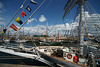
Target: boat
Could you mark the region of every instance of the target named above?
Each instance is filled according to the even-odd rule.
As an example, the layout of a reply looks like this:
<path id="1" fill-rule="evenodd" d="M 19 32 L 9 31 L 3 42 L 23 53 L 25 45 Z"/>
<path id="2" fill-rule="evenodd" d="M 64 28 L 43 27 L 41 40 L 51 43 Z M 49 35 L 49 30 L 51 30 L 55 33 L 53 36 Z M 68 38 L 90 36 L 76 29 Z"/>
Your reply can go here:
<path id="1" fill-rule="evenodd" d="M 53 67 L 67 67 L 68 66 L 68 67 L 87 67 L 87 61 L 88 59 L 84 57 L 84 54 L 89 55 L 89 52 L 88 51 L 92 50 L 93 51 L 95 49 L 94 53 L 99 53 L 97 52 L 97 48 L 95 46 L 93 46 L 94 44 L 97 44 L 91 41 L 87 41 L 87 39 L 85 39 L 86 41 L 84 42 L 84 33 L 83 33 L 84 25 L 83 25 L 84 23 L 83 23 L 83 20 L 84 19 L 83 16 L 84 16 L 84 8 L 83 7 L 85 6 L 83 5 L 87 0 L 68 0 L 67 4 L 66 4 L 64 9 L 65 10 L 65 14 L 64 14 L 63 19 L 68 13 L 77 4 L 81 7 L 81 11 L 80 11 L 81 13 L 80 13 L 81 18 L 80 18 L 80 24 L 79 24 L 80 25 L 80 33 L 79 33 L 80 34 L 80 40 L 79 39 L 80 43 L 78 47 L 75 45 L 76 47 L 66 47 L 66 46 L 36 46 L 36 44 L 34 43 L 35 47 L 27 48 L 26 47 L 25 48 L 23 44 L 19 44 L 16 46 L 14 44 L 11 44 L 9 45 L 9 44 L 2 44 L 2 45 L 0 45 L 0 51 L 2 55 L 4 53 L 4 55 L 9 54 L 11 56 L 11 55 L 18 56 L 18 57 L 27 58 L 27 59 L 31 59 L 35 61 L 38 61 L 46 64 Z M 79 62 L 76 63 L 76 62 L 73 61 L 74 56 L 76 56 L 76 53 L 78 53 L 78 52 L 75 51 L 79 51 L 79 55 L 80 57 L 79 57 Z M 93 57 L 92 60 L 94 61 L 92 62 L 93 64 L 92 65 L 93 67 L 96 67 L 96 62 L 95 62 L 95 58 Z M 33 15 L 34 13 L 31 15 L 29 18 L 31 18 L 32 15 Z M 19 40 L 19 42 L 22 42 L 22 41 Z M 24 24 L 28 21 L 26 21 Z M 92 39 L 92 36 L 90 40 Z M 93 47 L 90 47 L 90 46 L 93 46 Z M 98 57 L 96 61 L 98 60 Z M 24 40 L 23 42 L 25 42 Z M 28 45 L 27 47 L 29 47 Z M 46 1 L 44 0 L 44 1 Z M 20 28 L 20 29 L 22 29 Z M 93 43 L 93 45 L 92 44 Z M 42 4 L 43 4 L 43 3 Z M 40 5 L 41 6 L 41 5 Z M 76 47 L 77 47 L 77 48 Z M 84 52 L 85 52 L 85 53 Z M 100 55 L 99 56 L 100 56 Z M 14 57 L 15 58 L 15 57 Z M 9 58 L 8 58 L 9 59 Z"/>
<path id="2" fill-rule="evenodd" d="M 36 48 L 32 46 L 28 47 L 30 46 L 28 44 L 25 48 L 24 45 L 22 50 L 22 48 L 20 49 L 18 45 L 21 45 L 19 43 L 17 44 L 13 43 L 9 43 L 9 40 L 6 40 L 4 41 L 8 43 L 0 43 L 0 63 L 13 64 L 19 64 L 17 63 L 22 64 L 26 65 L 24 64 L 26 64 L 34 66 L 44 66 L 42 67 L 46 66 L 50 65 L 48 66 L 54 65 L 44 59 L 40 57 L 38 53 L 34 51 L 35 49 Z M 23 6 L 27 0 L 25 0 L 19 9 L 8 24 L 5 28 L 7 28 L 7 27 L 14 18 L 21 8 L 22 6 L 23 8 Z M 24 24 L 29 20 L 32 16 L 42 5 L 45 1 L 46 0 L 44 0 L 32 14 Z M 26 40 L 19 40 L 16 42 L 26 42 Z M 12 36 L 15 36 L 16 32 L 15 34 Z M 19 31 L 21 28 L 20 26 L 20 28 Z M 3 32 L 2 34 L 4 34 Z M 18 63 L 17 61 L 18 59 Z"/>
<path id="3" fill-rule="evenodd" d="M 89 64 L 90 64 L 90 67 L 91 67 L 92 64 L 93 67 L 97 67 L 95 66 L 100 65 L 98 62 L 99 62 L 98 60 L 100 59 L 98 59 L 100 56 L 100 52 L 99 54 L 100 48 L 99 49 L 97 45 L 97 47 L 93 46 L 97 44 L 93 42 L 91 38 L 93 37 L 89 37 L 89 40 L 85 39 L 84 34 L 83 30 L 84 32 L 84 5 L 86 1 L 87 3 L 87 0 L 68 0 L 67 4 L 66 4 L 64 9 L 65 11 L 65 15 L 64 13 L 63 20 L 64 18 L 75 5 L 77 4 L 79 5 L 81 10 L 80 13 L 80 18 L 79 22 L 80 20 L 79 27 L 80 27 L 79 31 L 79 35 L 80 39 L 79 37 L 80 40 L 79 47 L 75 46 L 77 47 L 71 47 L 71 45 L 69 49 L 69 47 L 61 46 L 40 46 L 36 47 L 36 50 L 40 53 L 41 57 L 45 59 L 50 62 L 51 62 L 56 65 L 62 67 L 68 67 L 66 66 L 71 67 L 85 67 L 89 66 L 88 64 L 88 61 L 91 59 L 85 57 L 89 56 L 89 53 L 93 55 L 94 56 L 90 58 L 92 58 L 92 62 L 90 63 Z M 74 56 L 77 56 L 78 53 L 80 57 L 79 56 L 79 60 L 77 64 L 74 60 Z M 98 53 L 98 57 L 96 56 Z M 79 52 L 76 52 L 77 51 Z"/>
<path id="4" fill-rule="evenodd" d="M 30 46 L 32 48 L 29 48 L 29 46 L 25 47 L 23 48 L 25 49 L 18 49 L 18 45 L 20 44 L 15 44 L 9 43 L 7 44 L 0 44 L 0 63 L 2 63 L 6 64 L 4 63 L 9 64 L 19 64 L 26 65 L 39 66 L 46 66 L 51 65 L 51 63 L 38 56 L 39 55 L 35 52 L 34 51 L 35 47 Z"/>
<path id="5" fill-rule="evenodd" d="M 7 42 L 11 42 L 9 41 L 11 40 L 7 39 L 2 40 L 7 43 Z"/>
<path id="6" fill-rule="evenodd" d="M 15 40 L 15 42 L 20 42 L 18 43 L 27 42 L 27 40 L 22 39 L 24 40 L 17 39 L 19 40 Z"/>

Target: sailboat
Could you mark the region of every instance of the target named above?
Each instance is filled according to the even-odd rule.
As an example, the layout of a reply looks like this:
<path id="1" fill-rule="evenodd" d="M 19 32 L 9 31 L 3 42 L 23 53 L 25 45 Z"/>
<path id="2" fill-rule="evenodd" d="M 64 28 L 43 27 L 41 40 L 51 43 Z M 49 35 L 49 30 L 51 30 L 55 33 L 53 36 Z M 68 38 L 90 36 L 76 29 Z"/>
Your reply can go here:
<path id="1" fill-rule="evenodd" d="M 85 24 L 84 20 L 84 16 L 85 18 L 84 13 L 84 4 L 88 1 L 86 0 L 68 0 L 67 4 L 66 4 L 64 9 L 65 11 L 65 15 L 64 13 L 63 20 L 64 18 L 75 5 L 78 4 L 80 7 L 80 15 L 79 30 L 79 35 L 80 39 L 79 37 L 80 41 L 79 47 L 78 49 L 74 48 L 71 48 L 71 49 L 75 49 L 78 50 L 78 54 L 80 55 L 79 60 L 79 62 L 77 63 L 74 62 L 74 55 L 75 57 L 77 52 L 75 52 L 71 51 L 70 48 L 67 47 L 63 46 L 40 46 L 36 47 L 36 50 L 40 53 L 41 57 L 49 61 L 49 62 L 53 62 L 51 63 L 61 67 L 68 67 L 66 66 L 71 67 L 82 67 L 80 66 L 86 67 L 88 66 L 87 61 L 89 61 L 89 59 L 84 57 L 85 52 L 87 56 L 88 54 L 89 56 L 89 51 L 93 51 L 91 52 L 93 53 L 97 52 L 97 53 L 93 55 L 92 60 L 92 62 L 90 64 L 94 67 L 96 67 L 96 63 L 98 63 L 98 62 L 95 57 L 97 56 L 95 55 L 99 53 L 98 52 L 99 48 L 97 51 L 97 48 L 92 46 L 88 46 L 94 44 L 94 45 L 96 44 L 90 41 L 84 41 L 84 22 Z M 97 60 L 99 58 L 98 56 Z M 100 57 L 100 54 L 99 55 Z"/>
<path id="2" fill-rule="evenodd" d="M 68 0 L 67 5 L 66 3 L 64 10 L 65 8 L 65 13 L 63 17 L 64 18 L 73 7 L 77 4 L 79 4 L 79 5 L 81 8 L 80 18 L 80 22 L 79 27 L 80 25 L 80 32 L 79 30 L 80 34 L 80 48 L 78 49 L 80 49 L 79 53 L 80 51 L 80 56 L 83 56 L 81 57 L 79 57 L 79 62 L 77 63 L 74 62 L 73 59 L 75 55 L 75 52 L 71 52 L 73 51 L 70 49 L 76 49 L 71 47 L 71 48 L 70 48 L 63 46 L 36 46 L 36 43 L 35 45 L 34 43 L 35 47 L 29 48 L 24 47 L 24 45 L 20 44 L 20 48 L 19 46 L 14 44 L 10 44 L 10 47 L 8 43 L 8 46 L 4 44 L 0 45 L 0 53 L 1 57 L 4 53 L 4 55 L 9 55 L 12 57 L 9 58 L 13 57 L 11 56 L 12 55 L 15 57 L 13 58 L 17 58 L 15 56 L 19 57 L 24 58 L 31 59 L 37 62 L 38 61 L 46 64 L 53 67 L 58 67 L 56 66 L 64 67 L 68 67 L 66 66 L 71 67 L 83 67 L 81 66 L 85 67 L 87 66 L 87 62 L 86 64 L 87 59 L 83 57 L 84 52 L 84 47 L 83 49 L 84 45 L 84 31 L 83 33 L 84 27 L 84 22 L 83 24 L 84 20 L 83 22 L 84 16 L 84 3 L 88 0 Z M 93 66 L 96 67 L 94 59 L 93 60 Z M 31 17 L 34 13 L 26 20 L 25 24 L 27 21 L 27 20 L 31 18 Z M 91 47 L 86 47 L 89 48 L 95 49 L 97 48 Z M 40 7 L 43 3 L 39 6 Z M 37 11 L 36 9 L 35 13 Z M 87 49 L 86 53 L 88 51 Z M 45 3 L 45 0 L 44 1 Z"/>
<path id="3" fill-rule="evenodd" d="M 21 47 L 21 50 L 18 45 L 19 45 L 19 44 L 9 43 L 0 43 L 0 63 L 17 64 L 19 63 L 20 65 L 20 63 L 25 65 L 25 64 L 37 66 L 49 66 L 47 65 L 51 66 L 52 64 L 46 60 L 42 58 L 38 55 L 37 51 L 35 51 L 35 47 L 31 46 L 31 48 L 23 47 L 25 46 L 21 44 L 20 43 Z M 31 18 L 38 9 L 42 6 L 45 1 L 46 0 L 44 0 L 32 14 L 26 21 L 19 29 L 20 30 L 23 25 Z M 27 0 L 25 0 L 21 6 L 15 14 L 11 20 L 6 27 L 7 29 L 7 27 L 11 22 L 19 11 L 23 6 Z M 24 60 L 25 63 L 23 63 Z"/>

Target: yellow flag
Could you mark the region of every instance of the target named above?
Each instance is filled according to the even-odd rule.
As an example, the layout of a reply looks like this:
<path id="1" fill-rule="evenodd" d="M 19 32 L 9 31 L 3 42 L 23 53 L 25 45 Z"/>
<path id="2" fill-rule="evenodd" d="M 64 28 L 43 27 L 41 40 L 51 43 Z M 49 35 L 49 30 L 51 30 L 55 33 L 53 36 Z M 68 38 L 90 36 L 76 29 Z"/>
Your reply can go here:
<path id="1" fill-rule="evenodd" d="M 1 32 L 4 33 L 4 31 Z"/>
<path id="2" fill-rule="evenodd" d="M 16 20 L 14 21 L 19 22 L 20 22 L 20 18 L 18 16 Z"/>

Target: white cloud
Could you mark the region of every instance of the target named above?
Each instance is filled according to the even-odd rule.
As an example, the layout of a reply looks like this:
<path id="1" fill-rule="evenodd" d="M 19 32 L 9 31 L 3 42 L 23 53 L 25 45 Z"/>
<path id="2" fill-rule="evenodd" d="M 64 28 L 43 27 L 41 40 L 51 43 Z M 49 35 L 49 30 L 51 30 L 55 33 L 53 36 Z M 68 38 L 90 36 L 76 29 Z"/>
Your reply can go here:
<path id="1" fill-rule="evenodd" d="M 88 34 L 91 34 L 91 35 L 97 35 L 97 34 L 94 34 L 98 32 L 100 32 L 100 30 L 96 31 L 96 28 L 99 29 L 95 26 L 95 24 L 100 25 L 100 14 L 92 13 L 92 14 L 89 14 L 89 12 L 85 12 L 84 16 L 85 15 L 85 22 L 86 22 L 85 24 L 87 24 L 83 26 L 87 28 Z M 74 32 L 74 35 L 75 33 L 78 33 L 79 28 L 78 30 L 79 22 L 80 22 L 80 14 L 78 14 L 78 16 L 76 17 L 75 21 L 71 24 L 71 27 L 73 31 L 72 32 Z M 92 27 L 94 27 L 92 28 Z M 94 32 L 96 32 L 94 33 Z M 87 27 L 88 27 L 88 28 Z M 84 28 L 85 29 L 85 28 Z M 85 31 L 84 32 L 85 32 Z"/>
<path id="2" fill-rule="evenodd" d="M 31 35 L 37 34 L 35 35 L 40 35 L 44 34 L 45 36 L 46 32 L 46 26 L 42 25 L 38 25 L 34 27 L 24 27 L 24 30 L 25 34 L 29 34 L 28 33 L 29 30 Z M 65 25 L 66 25 L 66 29 L 64 25 L 65 24 L 59 24 L 55 25 L 53 29 L 51 31 L 51 29 L 53 26 L 54 25 L 48 26 L 49 31 L 48 29 L 48 34 L 51 35 L 51 34 L 54 35 L 55 33 L 55 29 L 57 34 L 59 30 L 60 32 L 60 34 L 64 34 L 66 30 L 70 30 L 70 26 L 67 22 Z M 23 31 L 23 28 L 20 30 Z M 19 28 L 19 27 L 18 26 L 18 28 Z M 11 29 L 10 28 L 10 30 L 11 30 Z"/>
<path id="3" fill-rule="evenodd" d="M 6 20 L 4 18 L 0 17 L 0 20 Z"/>
<path id="4" fill-rule="evenodd" d="M 58 34 L 58 31 L 59 31 L 59 34 L 61 34 L 64 35 L 66 31 L 66 30 L 69 30 L 69 33 L 71 30 L 73 30 L 74 35 L 78 35 L 77 33 L 79 32 L 77 30 L 79 30 L 77 29 L 79 25 L 79 21 L 78 20 L 80 19 L 80 16 L 79 15 L 76 17 L 76 20 L 72 23 L 70 24 L 69 23 L 66 23 L 65 25 L 64 24 L 57 24 L 57 25 L 54 25 L 54 28 L 52 28 L 53 27 L 53 25 L 50 26 L 48 26 L 48 28 L 49 30 L 48 30 L 48 33 L 49 35 L 55 35 L 55 33 Z M 24 27 L 24 30 L 26 35 L 30 29 L 30 34 L 34 35 L 34 34 L 37 34 L 37 35 L 40 34 L 41 35 L 41 34 L 46 34 L 45 30 L 46 31 L 46 26 L 43 25 L 38 25 L 34 27 Z M 87 17 L 87 21 L 89 17 L 90 19 L 92 19 L 93 22 L 93 19 L 91 17 L 95 17 L 96 15 L 95 14 L 91 14 L 91 15 L 88 12 L 85 13 L 86 18 Z M 28 22 L 31 22 L 33 20 L 34 21 L 34 19 L 31 19 L 31 21 Z M 98 19 L 100 23 L 100 19 Z M 51 28 L 53 29 L 51 30 Z M 95 20 L 95 19 L 94 20 Z M 90 34 L 90 33 L 89 34 Z"/>
<path id="5" fill-rule="evenodd" d="M 53 34 L 58 33 L 59 30 L 60 32 L 60 34 L 65 34 L 66 29 L 67 30 L 70 30 L 71 29 L 71 25 L 70 27 L 69 23 L 64 24 L 66 25 L 63 24 L 55 25 L 53 29 L 52 30 L 50 29 L 54 26 L 49 26 L 50 31 L 51 33 L 49 34 L 55 35 Z"/>
<path id="6" fill-rule="evenodd" d="M 73 22 L 71 25 L 71 29 L 77 29 L 75 28 L 80 25 L 79 24 L 78 22 Z"/>
<path id="7" fill-rule="evenodd" d="M 85 17 L 88 18 L 90 17 L 89 12 L 85 12 Z"/>
<path id="8" fill-rule="evenodd" d="M 4 22 L 0 22 L 0 25 L 4 25 L 6 23 Z"/>
<path id="9" fill-rule="evenodd" d="M 71 28 L 71 27 L 67 22 L 66 24 L 66 30 L 70 30 Z"/>
<path id="10" fill-rule="evenodd" d="M 47 20 L 44 15 L 41 15 L 39 19 L 40 22 L 43 22 Z"/>
<path id="11" fill-rule="evenodd" d="M 31 23 L 33 21 L 37 21 L 37 19 L 35 18 L 30 18 L 32 19 L 28 20 L 27 24 Z"/>
<path id="12" fill-rule="evenodd" d="M 0 1 L 0 8 L 4 7 L 3 6 L 3 5 Z"/>
<path id="13" fill-rule="evenodd" d="M 36 35 L 44 33 L 45 29 L 46 29 L 45 26 L 41 25 L 37 25 L 39 26 L 31 27 L 24 27 L 24 30 L 25 34 L 28 34 L 28 31 L 30 31 L 30 34 L 35 35 L 33 34 L 38 34 Z M 21 31 L 23 30 L 22 28 Z"/>

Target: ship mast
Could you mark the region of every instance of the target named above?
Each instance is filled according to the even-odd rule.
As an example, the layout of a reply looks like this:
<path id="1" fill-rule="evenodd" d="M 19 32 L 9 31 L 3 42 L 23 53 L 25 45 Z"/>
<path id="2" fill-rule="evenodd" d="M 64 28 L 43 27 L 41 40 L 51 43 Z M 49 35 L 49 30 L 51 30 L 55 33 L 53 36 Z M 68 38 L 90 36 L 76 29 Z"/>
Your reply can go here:
<path id="1" fill-rule="evenodd" d="M 4 39 L 4 34 L 2 34 L 2 42 Z M 4 30 L 4 25 L 2 27 Z"/>
<path id="2" fill-rule="evenodd" d="M 88 1 L 86 0 L 68 0 L 68 1 L 65 6 L 64 9 L 65 13 L 62 19 L 64 19 L 64 18 L 70 11 L 76 4 L 79 4 L 80 8 L 80 19 L 79 26 L 79 30 L 80 44 L 80 54 L 83 55 L 83 51 L 84 41 L 84 20 L 85 22 L 84 17 L 84 5 L 85 1 Z"/>
<path id="3" fill-rule="evenodd" d="M 24 26 L 23 28 L 23 38 L 24 36 Z"/>
<path id="4" fill-rule="evenodd" d="M 47 23 L 46 34 L 46 41 L 47 43 L 48 31 L 48 21 Z"/>
<path id="5" fill-rule="evenodd" d="M 8 35 L 7 36 L 9 40 L 9 29 L 8 31 Z"/>
<path id="6" fill-rule="evenodd" d="M 58 32 L 58 43 L 59 41 L 59 30 Z"/>
<path id="7" fill-rule="evenodd" d="M 79 1 L 80 5 L 80 20 L 79 27 L 80 31 L 79 29 L 80 39 L 80 54 L 83 55 L 83 51 L 84 39 L 84 20 L 85 22 L 84 17 L 84 1 L 86 0 L 81 0 Z"/>

